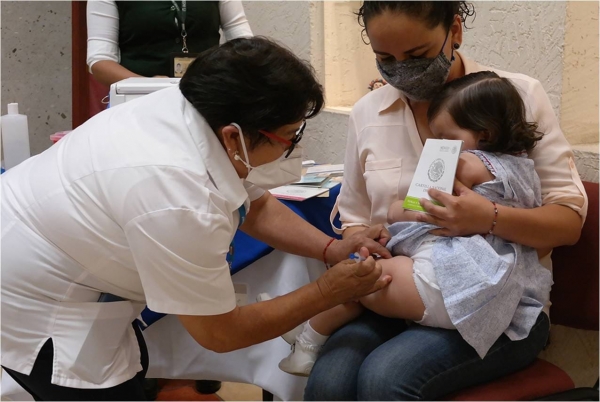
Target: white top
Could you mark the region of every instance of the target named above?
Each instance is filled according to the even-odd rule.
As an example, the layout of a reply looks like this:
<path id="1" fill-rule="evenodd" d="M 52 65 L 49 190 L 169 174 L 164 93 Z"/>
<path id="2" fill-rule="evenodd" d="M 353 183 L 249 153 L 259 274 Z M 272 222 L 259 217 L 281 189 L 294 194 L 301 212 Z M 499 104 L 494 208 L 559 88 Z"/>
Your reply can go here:
<path id="1" fill-rule="evenodd" d="M 117 6 L 114 0 L 92 0 L 87 2 L 87 28 L 88 32 L 87 49 L 87 64 L 91 70 L 92 65 L 101 60 L 109 60 L 120 63 L 119 40 L 119 15 Z M 254 36 L 245 14 L 241 0 L 220 0 L 219 5 L 221 28 L 227 41 L 237 38 Z"/>
<path id="2" fill-rule="evenodd" d="M 386 224 L 389 207 L 394 201 L 405 198 L 423 148 L 413 114 L 403 94 L 390 85 L 385 85 L 360 99 L 350 113 L 343 183 L 337 202 L 343 229 L 354 226 L 370 226 L 376 224 Z M 545 134 L 529 155 L 541 180 L 542 202 L 564 205 L 576 211 L 585 219 L 588 205 L 587 197 L 573 159 L 573 152 L 562 132 L 547 95 L 539 81 L 525 75 L 505 72 L 480 65 L 457 52 L 464 64 L 466 74 L 489 70 L 494 71 L 500 76 L 508 78 L 520 91 L 527 109 L 527 120 L 538 122 L 538 130 Z M 546 268 L 551 269 L 550 254 L 539 260 Z"/>
<path id="3" fill-rule="evenodd" d="M 235 295 L 225 255 L 239 223 L 238 208 L 265 193 L 253 186 L 244 187 L 216 135 L 176 87 L 159 91 L 98 114 L 43 153 L 33 157 L 1 176 L 2 214 L 2 338 L 1 365 L 29 375 L 39 349 L 49 337 L 53 339 L 55 358 L 52 383 L 75 388 L 105 388 L 124 382 L 141 370 L 139 350 L 131 324 L 146 304 L 156 312 L 190 315 L 213 315 L 227 313 L 235 307 Z M 101 292 L 111 293 L 132 301 L 96 303 Z"/>

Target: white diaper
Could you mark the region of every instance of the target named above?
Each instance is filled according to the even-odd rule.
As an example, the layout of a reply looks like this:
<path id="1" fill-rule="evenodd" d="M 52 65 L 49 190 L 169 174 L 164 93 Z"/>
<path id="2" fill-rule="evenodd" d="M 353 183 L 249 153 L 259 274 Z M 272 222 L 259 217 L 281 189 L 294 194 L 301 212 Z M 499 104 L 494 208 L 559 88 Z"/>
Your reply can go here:
<path id="1" fill-rule="evenodd" d="M 416 254 L 412 256 L 414 262 L 413 267 L 413 277 L 418 291 L 425 307 L 423 318 L 415 323 L 422 325 L 450 329 L 455 329 L 446 310 L 443 300 L 443 297 L 437 282 L 432 262 L 432 252 L 435 241 L 435 236 L 427 236 L 423 242 L 419 247 Z"/>

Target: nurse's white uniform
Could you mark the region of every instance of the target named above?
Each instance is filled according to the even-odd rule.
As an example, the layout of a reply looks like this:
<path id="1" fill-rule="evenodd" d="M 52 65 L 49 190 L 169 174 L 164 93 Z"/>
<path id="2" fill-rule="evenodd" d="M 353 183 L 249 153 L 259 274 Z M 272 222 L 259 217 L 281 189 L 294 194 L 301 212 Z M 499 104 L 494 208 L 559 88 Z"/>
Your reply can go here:
<path id="1" fill-rule="evenodd" d="M 190 315 L 214 315 L 229 312 L 235 307 L 235 294 L 225 257 L 239 222 L 238 208 L 261 196 L 264 190 L 243 186 L 216 136 L 203 118 L 182 95 L 178 88 L 169 88 L 108 110 L 94 117 L 49 149 L 5 173 L 0 179 L 2 195 L 2 234 L 1 365 L 26 375 L 30 373 L 38 352 L 48 338 L 52 338 L 54 346 L 53 384 L 78 388 L 108 388 L 130 379 L 141 369 L 139 349 L 131 324 L 146 304 L 155 312 Z M 131 301 L 96 303 L 102 292 L 111 293 Z"/>

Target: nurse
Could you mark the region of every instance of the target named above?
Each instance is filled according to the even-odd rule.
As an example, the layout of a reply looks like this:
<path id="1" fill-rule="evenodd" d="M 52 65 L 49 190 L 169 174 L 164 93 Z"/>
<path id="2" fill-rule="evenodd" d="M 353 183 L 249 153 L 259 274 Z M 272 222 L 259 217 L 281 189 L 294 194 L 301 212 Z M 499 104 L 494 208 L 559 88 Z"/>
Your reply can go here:
<path id="1" fill-rule="evenodd" d="M 320 312 L 378 290 L 389 283 L 390 277 L 380 278 L 382 268 L 369 257 L 364 263 L 340 262 L 351 252 L 390 254 L 380 245 L 389 234 L 379 225 L 337 242 L 305 222 L 264 190 L 298 179 L 301 167 L 299 142 L 308 119 L 316 115 L 324 105 L 323 92 L 310 67 L 285 49 L 264 38 L 237 39 L 203 53 L 188 69 L 178 88 L 166 89 L 108 110 L 92 118 L 54 146 L 2 175 L 2 367 L 37 400 L 144 400 L 142 380 L 147 366 L 147 353 L 138 327 L 133 322 L 145 305 L 157 312 L 177 315 L 191 336 L 201 345 L 216 352 L 228 352 L 275 338 Z M 283 251 L 320 259 L 335 265 L 315 282 L 274 300 L 237 307 L 227 259 L 233 237 L 237 228 Z"/>

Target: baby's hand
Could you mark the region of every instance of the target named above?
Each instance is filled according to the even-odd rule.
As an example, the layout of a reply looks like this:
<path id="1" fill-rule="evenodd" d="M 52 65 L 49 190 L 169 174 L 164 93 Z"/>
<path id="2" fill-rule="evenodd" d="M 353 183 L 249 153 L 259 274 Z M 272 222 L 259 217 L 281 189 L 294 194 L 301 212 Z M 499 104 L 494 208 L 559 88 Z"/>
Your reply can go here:
<path id="1" fill-rule="evenodd" d="M 417 217 L 420 213 L 413 211 L 404 209 L 403 204 L 405 200 L 398 200 L 391 205 L 388 211 L 387 222 L 391 224 L 398 222 L 417 222 Z"/>
<path id="2" fill-rule="evenodd" d="M 398 200 L 391 204 L 389 208 L 387 218 L 387 222 L 390 224 L 402 221 L 401 217 L 402 217 L 404 213 L 403 202 L 405 200 Z"/>

